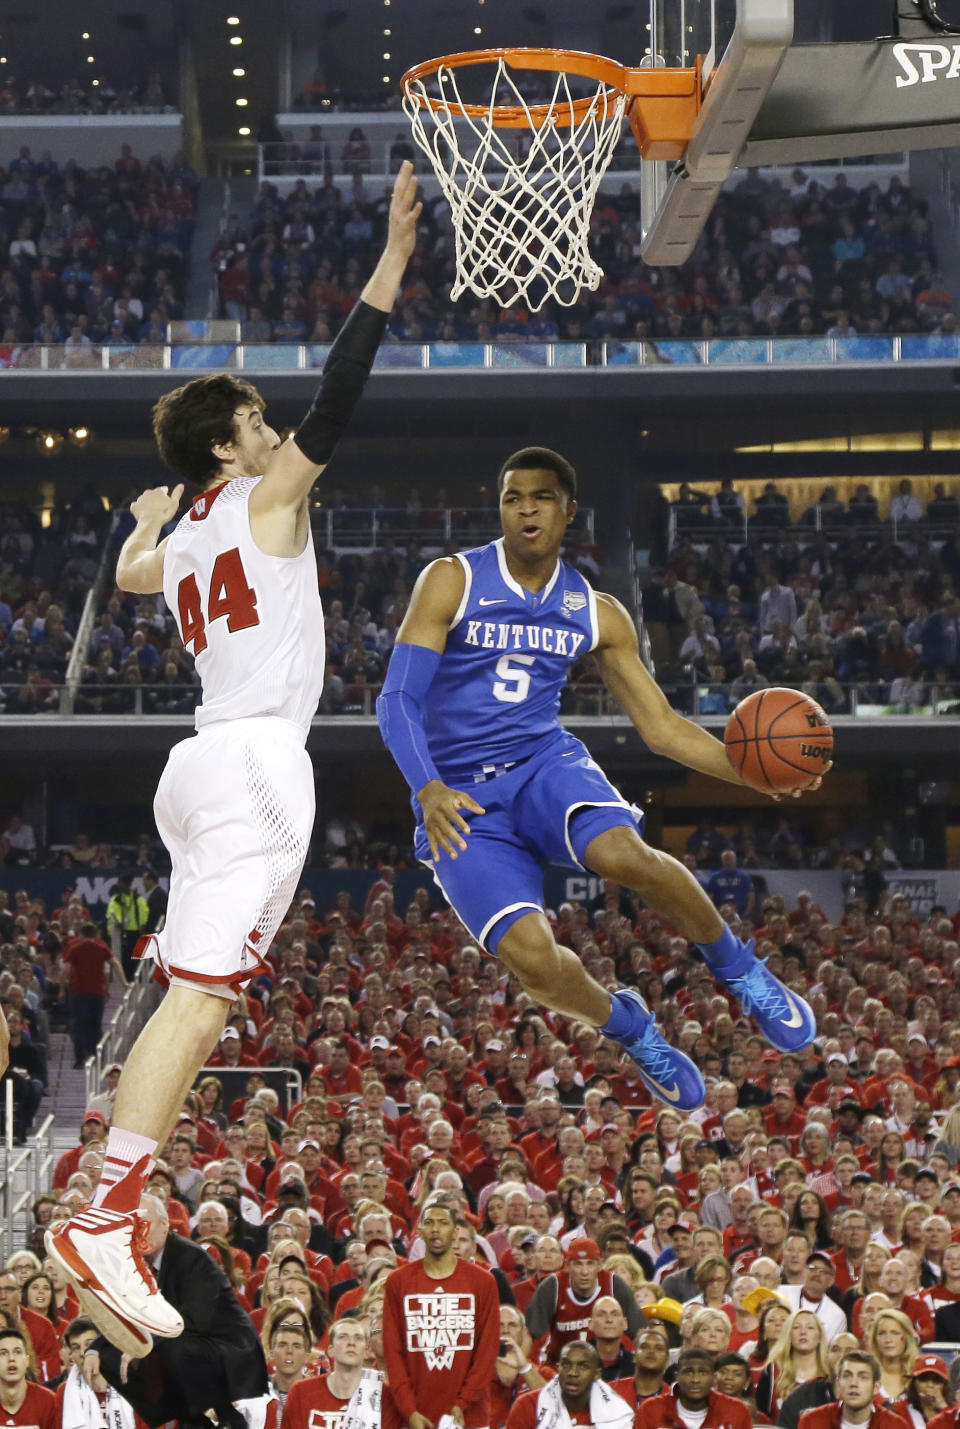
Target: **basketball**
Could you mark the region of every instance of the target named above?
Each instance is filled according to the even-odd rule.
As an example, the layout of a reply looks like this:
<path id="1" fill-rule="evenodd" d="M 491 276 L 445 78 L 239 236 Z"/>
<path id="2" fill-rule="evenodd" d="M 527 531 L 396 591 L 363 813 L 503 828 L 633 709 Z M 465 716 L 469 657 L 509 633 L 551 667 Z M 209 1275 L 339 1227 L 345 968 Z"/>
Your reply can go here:
<path id="1" fill-rule="evenodd" d="M 786 794 L 807 788 L 824 772 L 832 757 L 834 736 L 825 712 L 816 702 L 794 689 L 775 687 L 756 692 L 739 703 L 731 715 L 725 729 L 724 742 L 728 758 L 744 781 L 761 792 Z"/>

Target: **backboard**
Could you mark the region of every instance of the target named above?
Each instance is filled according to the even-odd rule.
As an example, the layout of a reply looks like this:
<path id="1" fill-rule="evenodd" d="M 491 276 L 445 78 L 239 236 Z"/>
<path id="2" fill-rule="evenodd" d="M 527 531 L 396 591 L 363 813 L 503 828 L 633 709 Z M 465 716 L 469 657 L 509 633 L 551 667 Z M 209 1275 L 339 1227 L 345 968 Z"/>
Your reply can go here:
<path id="1" fill-rule="evenodd" d="M 737 163 L 758 114 L 774 82 L 794 35 L 794 0 L 648 0 L 641 64 L 657 68 L 699 67 L 703 101 L 683 159 L 674 163 L 644 160 L 641 171 L 642 257 L 651 265 L 678 265 L 690 256 L 722 186 Z"/>

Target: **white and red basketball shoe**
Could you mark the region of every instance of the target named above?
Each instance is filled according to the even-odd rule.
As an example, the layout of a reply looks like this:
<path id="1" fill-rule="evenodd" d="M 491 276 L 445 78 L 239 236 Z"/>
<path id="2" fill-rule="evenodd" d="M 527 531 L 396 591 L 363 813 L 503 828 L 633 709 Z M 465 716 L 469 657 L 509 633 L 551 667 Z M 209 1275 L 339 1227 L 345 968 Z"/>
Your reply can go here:
<path id="1" fill-rule="evenodd" d="M 111 1343 L 133 1358 L 143 1358 L 153 1348 L 153 1337 L 176 1338 L 185 1329 L 181 1315 L 161 1296 L 153 1273 L 144 1257 L 146 1224 L 139 1216 L 91 1206 L 45 1234 L 46 1250 L 73 1286 L 84 1310 Z"/>

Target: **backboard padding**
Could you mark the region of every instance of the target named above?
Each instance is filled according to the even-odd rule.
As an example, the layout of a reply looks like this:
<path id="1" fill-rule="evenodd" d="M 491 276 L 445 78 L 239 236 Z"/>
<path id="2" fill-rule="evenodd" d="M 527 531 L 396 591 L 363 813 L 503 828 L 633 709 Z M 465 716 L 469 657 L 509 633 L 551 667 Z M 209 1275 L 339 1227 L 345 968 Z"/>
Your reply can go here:
<path id="1" fill-rule="evenodd" d="M 672 167 L 656 165 L 640 185 L 644 260 L 653 265 L 679 265 L 690 256 L 726 178 L 734 169 L 762 104 L 775 79 L 794 34 L 794 0 L 650 0 L 642 63 L 682 67 L 701 59 L 706 97 L 682 162 Z"/>

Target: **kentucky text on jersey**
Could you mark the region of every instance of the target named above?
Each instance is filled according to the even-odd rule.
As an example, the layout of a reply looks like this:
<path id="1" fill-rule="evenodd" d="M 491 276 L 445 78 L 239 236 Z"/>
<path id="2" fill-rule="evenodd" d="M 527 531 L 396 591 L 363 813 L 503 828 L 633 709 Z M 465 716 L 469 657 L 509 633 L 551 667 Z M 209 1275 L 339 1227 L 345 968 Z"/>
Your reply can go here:
<path id="1" fill-rule="evenodd" d="M 539 593 L 525 590 L 509 572 L 502 539 L 457 555 L 464 574 L 464 591 L 425 704 L 424 723 L 429 749 L 442 778 L 453 784 L 490 764 L 498 765 L 527 759 L 561 734 L 558 718 L 561 698 L 571 663 L 597 646 L 598 634 L 596 596 L 583 575 L 560 561 L 546 585 Z"/>
<path id="2" fill-rule="evenodd" d="M 484 649 L 513 650 L 526 649 L 558 654 L 571 660 L 575 659 L 587 637 L 579 632 L 562 629 L 529 625 L 496 623 L 487 621 L 470 620 L 464 641 L 465 645 L 479 646 Z"/>

